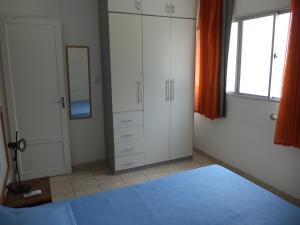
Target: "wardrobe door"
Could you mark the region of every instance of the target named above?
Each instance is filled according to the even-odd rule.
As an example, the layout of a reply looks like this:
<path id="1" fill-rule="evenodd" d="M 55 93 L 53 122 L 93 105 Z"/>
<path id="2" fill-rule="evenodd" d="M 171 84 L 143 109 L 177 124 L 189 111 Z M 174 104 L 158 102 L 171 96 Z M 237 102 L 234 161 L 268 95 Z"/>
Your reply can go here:
<path id="1" fill-rule="evenodd" d="M 143 97 L 142 60 L 142 17 L 139 15 L 122 14 L 114 13 L 109 13 L 110 43 L 111 72 L 112 92 L 113 112 L 133 111 L 138 110 L 143 110 Z"/>
<path id="2" fill-rule="evenodd" d="M 144 114 L 144 129 L 146 164 L 149 164 L 169 160 L 169 137 L 170 105 L 168 87 L 168 82 L 170 78 L 170 18 L 159 17 L 143 16 L 143 62 L 144 84 L 145 109 Z"/>
<path id="3" fill-rule="evenodd" d="M 170 133 L 171 131 L 170 140 L 170 158 L 175 159 L 190 156 L 192 155 L 193 145 L 193 116 L 194 72 L 194 55 L 195 49 L 194 45 L 195 41 L 195 20 L 187 19 L 182 19 L 172 18 L 171 21 L 171 95 L 171 118 Z"/>
<path id="4" fill-rule="evenodd" d="M 170 4 L 170 0 L 143 0 L 142 9 L 142 14 L 149 15 L 167 16 L 170 16 L 171 8 Z"/>
<path id="5" fill-rule="evenodd" d="M 141 8 L 142 4 L 141 1 L 143 0 L 108 0 L 108 11 L 111 12 L 119 12 L 130 13 L 141 14 Z"/>
<path id="6" fill-rule="evenodd" d="M 191 18 L 196 18 L 197 4 L 196 0 L 171 0 L 171 15 L 172 17 Z"/>

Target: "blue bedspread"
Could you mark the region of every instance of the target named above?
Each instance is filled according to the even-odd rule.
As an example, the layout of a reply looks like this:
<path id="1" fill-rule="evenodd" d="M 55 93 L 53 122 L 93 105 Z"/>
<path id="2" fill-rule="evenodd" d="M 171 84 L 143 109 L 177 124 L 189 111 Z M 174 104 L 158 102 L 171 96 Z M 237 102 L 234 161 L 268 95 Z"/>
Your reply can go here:
<path id="1" fill-rule="evenodd" d="M 52 204 L 54 206 L 57 204 L 70 204 L 76 221 L 78 225 L 300 225 L 300 209 L 247 180 L 228 170 L 220 166 L 214 165 L 185 172 L 146 183 L 137 185 L 127 188 L 80 198 L 68 201 Z"/>

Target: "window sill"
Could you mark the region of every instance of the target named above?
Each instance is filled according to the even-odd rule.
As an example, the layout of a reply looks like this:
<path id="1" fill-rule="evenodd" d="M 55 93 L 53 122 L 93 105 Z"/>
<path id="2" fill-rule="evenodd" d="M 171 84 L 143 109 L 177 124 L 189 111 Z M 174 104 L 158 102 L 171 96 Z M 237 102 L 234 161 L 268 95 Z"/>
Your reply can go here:
<path id="1" fill-rule="evenodd" d="M 274 98 L 271 99 L 267 97 L 261 96 L 252 95 L 248 94 L 243 94 L 231 92 L 227 92 L 229 93 L 226 93 L 226 95 L 236 97 L 247 99 L 262 101 L 268 102 L 272 102 L 279 103 L 280 101 L 280 99 Z"/>

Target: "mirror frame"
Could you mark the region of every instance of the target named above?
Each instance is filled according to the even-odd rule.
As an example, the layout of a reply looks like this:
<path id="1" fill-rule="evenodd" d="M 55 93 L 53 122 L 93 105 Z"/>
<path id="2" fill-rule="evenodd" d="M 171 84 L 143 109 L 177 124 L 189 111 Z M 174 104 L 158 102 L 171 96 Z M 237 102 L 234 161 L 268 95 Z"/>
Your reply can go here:
<path id="1" fill-rule="evenodd" d="M 91 85 L 90 66 L 90 55 L 89 46 L 79 45 L 67 45 L 65 46 L 66 52 L 66 58 L 67 70 L 68 88 L 68 94 L 69 112 L 70 120 L 91 119 L 89 118 L 92 118 L 92 106 L 91 89 Z M 71 104 L 71 100 L 70 83 L 69 64 L 69 58 L 68 49 L 70 48 L 82 48 L 87 50 L 88 60 L 88 77 L 89 85 L 88 83 L 89 89 L 89 93 L 90 111 L 90 115 L 86 117 L 80 118 L 72 118 Z"/>
<path id="2" fill-rule="evenodd" d="M 0 137 L 1 138 L 3 138 L 3 141 L 5 150 L 5 154 L 6 158 L 7 166 L 5 173 L 4 182 L 2 187 L 0 187 L 0 203 L 3 204 L 5 200 L 6 197 L 7 185 L 8 180 L 10 171 L 11 169 L 11 165 L 9 159 L 9 154 L 7 146 L 7 138 L 5 130 L 4 118 L 3 113 L 3 108 L 0 104 L 0 129 L 2 129 L 2 131 L 3 137 Z"/>

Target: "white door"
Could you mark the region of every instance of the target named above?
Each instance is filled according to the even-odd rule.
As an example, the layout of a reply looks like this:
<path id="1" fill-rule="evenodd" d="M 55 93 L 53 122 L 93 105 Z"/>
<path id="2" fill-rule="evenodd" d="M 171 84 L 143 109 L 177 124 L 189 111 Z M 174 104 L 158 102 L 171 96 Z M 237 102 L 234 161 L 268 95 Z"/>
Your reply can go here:
<path id="1" fill-rule="evenodd" d="M 168 98 L 167 82 L 170 78 L 170 18 L 159 17 L 143 16 L 143 59 L 144 85 L 144 102 L 145 100 L 144 123 L 145 153 L 146 164 L 149 164 L 169 160 L 169 132 L 170 126 L 169 122 L 170 118 L 170 102 Z"/>
<path id="2" fill-rule="evenodd" d="M 108 0 L 108 11 L 111 12 L 119 12 L 130 13 L 141 14 L 142 0 Z"/>
<path id="3" fill-rule="evenodd" d="M 195 0 L 171 0 L 171 15 L 172 17 L 191 18 L 196 18 L 197 6 L 197 1 Z"/>
<path id="4" fill-rule="evenodd" d="M 139 110 L 143 110 L 143 91 L 142 62 L 142 18 L 140 15 L 136 15 L 113 13 L 109 13 L 110 44 L 111 72 L 112 92 L 113 112 L 119 112 Z"/>
<path id="5" fill-rule="evenodd" d="M 142 14 L 147 15 L 151 15 L 166 16 L 170 16 L 171 8 L 170 4 L 170 0 L 143 0 L 142 5 Z"/>
<path id="6" fill-rule="evenodd" d="M 173 159 L 191 156 L 193 148 L 193 117 L 194 73 L 194 54 L 195 50 L 194 46 L 195 40 L 195 20 L 187 19 L 179 19 L 171 18 L 171 71 L 172 87 L 171 99 L 172 97 L 171 105 L 170 152 L 170 158 Z"/>
<path id="7" fill-rule="evenodd" d="M 62 174 L 71 172 L 71 168 L 68 125 L 68 111 L 62 103 L 62 98 L 65 98 L 65 87 L 64 72 L 62 39 L 60 23 L 56 20 L 38 19 L 25 19 L 9 18 L 1 21 L 1 45 L 9 117 L 11 137 L 13 141 L 17 129 L 20 137 L 24 137 L 27 141 L 27 150 L 19 155 L 21 176 L 25 179 Z"/>

